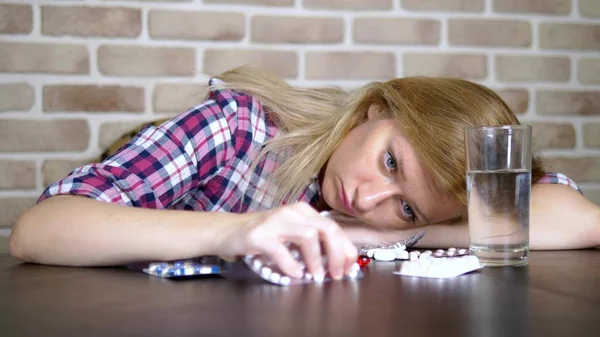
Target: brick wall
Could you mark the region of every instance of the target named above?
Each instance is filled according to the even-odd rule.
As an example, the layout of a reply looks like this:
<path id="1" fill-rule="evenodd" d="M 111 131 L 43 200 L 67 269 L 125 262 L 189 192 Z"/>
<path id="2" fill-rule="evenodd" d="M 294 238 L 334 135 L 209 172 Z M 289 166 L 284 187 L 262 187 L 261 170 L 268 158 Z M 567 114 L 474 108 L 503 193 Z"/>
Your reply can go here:
<path id="1" fill-rule="evenodd" d="M 245 62 L 270 68 L 298 85 L 335 84 L 350 88 L 370 80 L 413 75 L 462 77 L 482 83 L 498 91 L 519 114 L 524 122 L 533 124 L 537 148 L 546 158 L 550 168 L 568 173 L 580 184 L 591 199 L 600 204 L 600 0 L 245 0 L 66 0 L 60 1 L 2 0 L 0 11 L 0 226 L 10 226 L 17 214 L 31 205 L 46 185 L 97 154 L 124 130 L 140 122 L 179 112 L 199 102 L 205 90 L 206 76 Z"/>

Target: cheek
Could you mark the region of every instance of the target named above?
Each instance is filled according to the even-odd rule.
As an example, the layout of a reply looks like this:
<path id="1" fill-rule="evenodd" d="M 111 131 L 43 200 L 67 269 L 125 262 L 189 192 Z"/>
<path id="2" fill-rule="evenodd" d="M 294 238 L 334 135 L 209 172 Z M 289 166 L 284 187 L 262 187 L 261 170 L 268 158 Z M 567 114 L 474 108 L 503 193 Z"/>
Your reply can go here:
<path id="1" fill-rule="evenodd" d="M 384 204 L 383 204 L 378 207 L 365 216 L 365 221 L 374 228 L 391 230 L 395 230 L 407 228 L 411 225 L 396 216 L 395 210 L 393 205 L 389 202 Z"/>

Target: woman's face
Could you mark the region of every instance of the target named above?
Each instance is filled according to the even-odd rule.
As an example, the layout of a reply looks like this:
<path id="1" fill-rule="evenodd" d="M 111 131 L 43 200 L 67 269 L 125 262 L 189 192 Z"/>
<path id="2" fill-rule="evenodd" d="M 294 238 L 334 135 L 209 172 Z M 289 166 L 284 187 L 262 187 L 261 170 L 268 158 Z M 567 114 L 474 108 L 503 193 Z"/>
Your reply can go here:
<path id="1" fill-rule="evenodd" d="M 323 180 L 322 191 L 324 200 L 333 210 L 347 214 L 377 228 L 400 229 L 455 220 L 464 213 L 464 208 L 448 195 L 437 191 L 430 176 L 419 162 L 412 146 L 400 131 L 399 122 L 383 114 L 377 105 L 372 105 L 368 111 L 368 120 L 351 131 L 334 152 L 327 164 Z"/>

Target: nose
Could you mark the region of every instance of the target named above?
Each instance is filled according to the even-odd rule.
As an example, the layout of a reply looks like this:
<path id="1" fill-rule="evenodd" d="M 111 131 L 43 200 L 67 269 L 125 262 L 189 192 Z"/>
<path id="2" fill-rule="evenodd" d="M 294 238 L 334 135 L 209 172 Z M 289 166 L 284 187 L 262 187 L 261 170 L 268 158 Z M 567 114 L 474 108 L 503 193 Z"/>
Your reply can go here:
<path id="1" fill-rule="evenodd" d="M 400 189 L 394 181 L 385 179 L 380 179 L 380 180 L 365 182 L 358 187 L 355 198 L 353 201 L 353 207 L 361 213 L 370 211 L 377 207 L 378 205 L 400 193 Z"/>

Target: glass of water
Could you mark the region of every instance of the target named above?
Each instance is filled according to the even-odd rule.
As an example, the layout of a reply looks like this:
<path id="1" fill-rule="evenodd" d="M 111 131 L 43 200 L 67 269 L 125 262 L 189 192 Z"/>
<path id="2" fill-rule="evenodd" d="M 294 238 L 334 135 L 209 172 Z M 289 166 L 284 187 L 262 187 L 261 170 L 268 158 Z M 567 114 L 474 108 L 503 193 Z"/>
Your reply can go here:
<path id="1" fill-rule="evenodd" d="M 468 220 L 470 244 L 470 253 L 478 257 L 481 263 L 487 266 L 513 266 L 528 264 L 531 178 L 531 126 L 508 125 L 489 127 L 466 127 L 465 134 L 468 205 Z"/>

